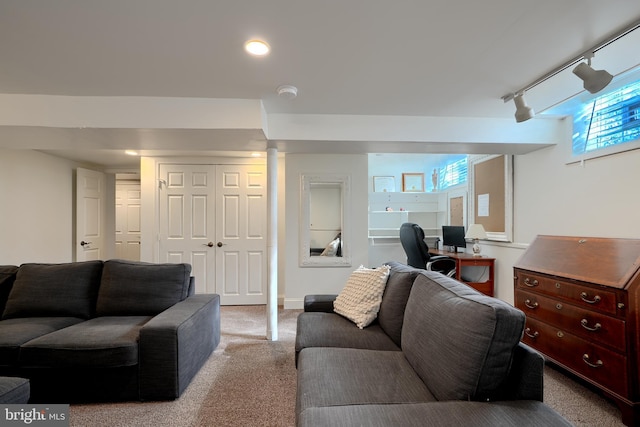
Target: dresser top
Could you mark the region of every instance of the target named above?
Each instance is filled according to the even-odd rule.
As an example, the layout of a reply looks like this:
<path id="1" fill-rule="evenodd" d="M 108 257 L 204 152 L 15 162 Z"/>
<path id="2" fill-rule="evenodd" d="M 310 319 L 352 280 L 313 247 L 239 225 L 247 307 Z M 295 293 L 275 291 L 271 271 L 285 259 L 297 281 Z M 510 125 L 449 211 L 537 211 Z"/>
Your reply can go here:
<path id="1" fill-rule="evenodd" d="M 638 278 L 637 274 L 640 268 L 640 239 L 626 239 L 538 235 L 514 266 L 516 268 L 532 271 L 623 289 L 631 285 L 631 281 Z"/>

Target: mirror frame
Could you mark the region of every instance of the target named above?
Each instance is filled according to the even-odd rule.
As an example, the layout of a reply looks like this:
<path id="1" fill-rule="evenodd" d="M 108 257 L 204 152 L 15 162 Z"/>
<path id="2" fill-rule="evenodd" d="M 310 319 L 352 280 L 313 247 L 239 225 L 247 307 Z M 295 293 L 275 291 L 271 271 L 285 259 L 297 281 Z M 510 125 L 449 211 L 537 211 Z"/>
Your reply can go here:
<path id="1" fill-rule="evenodd" d="M 504 211 L 500 212 L 491 212 L 491 215 L 501 216 L 504 220 L 504 230 L 492 231 L 486 231 L 487 236 L 486 240 L 502 242 L 513 242 L 513 184 L 513 155 L 478 155 L 474 156 L 470 156 L 468 162 L 468 183 L 470 195 L 468 202 L 468 221 L 469 225 L 475 222 L 475 216 L 478 209 L 478 197 L 476 185 L 476 166 L 481 163 L 503 156 L 504 158 L 504 171 L 497 170 L 493 173 L 503 174 L 504 178 L 504 189 L 500 190 L 505 192 L 500 195 L 504 197 Z"/>
<path id="2" fill-rule="evenodd" d="M 300 215 L 299 220 L 300 229 L 299 234 L 299 267 L 348 267 L 352 266 L 351 255 L 351 178 L 349 174 L 301 174 L 300 187 L 300 207 L 299 211 Z M 311 186 L 315 183 L 326 183 L 339 184 L 341 188 L 342 198 L 342 214 L 341 218 L 342 224 L 342 257 L 336 257 L 310 256 L 310 194 Z"/>

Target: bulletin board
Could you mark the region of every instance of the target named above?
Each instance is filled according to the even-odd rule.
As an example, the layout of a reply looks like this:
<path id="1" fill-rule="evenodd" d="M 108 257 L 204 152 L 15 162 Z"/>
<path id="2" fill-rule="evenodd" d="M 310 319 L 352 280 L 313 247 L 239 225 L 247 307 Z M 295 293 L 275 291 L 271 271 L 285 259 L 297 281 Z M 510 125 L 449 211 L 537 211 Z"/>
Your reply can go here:
<path id="1" fill-rule="evenodd" d="M 471 191 L 470 216 L 472 223 L 482 224 L 486 232 L 489 240 L 512 242 L 513 182 L 513 155 L 498 155 L 496 156 L 480 156 L 472 157 L 469 162 L 469 183 Z"/>

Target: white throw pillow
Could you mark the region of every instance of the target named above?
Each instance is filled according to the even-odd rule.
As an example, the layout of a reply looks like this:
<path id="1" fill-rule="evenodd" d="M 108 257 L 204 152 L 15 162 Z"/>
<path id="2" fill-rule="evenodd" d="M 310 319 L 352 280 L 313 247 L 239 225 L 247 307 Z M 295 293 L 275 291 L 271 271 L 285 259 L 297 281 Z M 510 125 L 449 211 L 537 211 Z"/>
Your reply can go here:
<path id="1" fill-rule="evenodd" d="M 336 256 L 338 247 L 340 243 L 340 238 L 336 238 L 327 245 L 323 251 L 320 256 Z"/>
<path id="2" fill-rule="evenodd" d="M 347 281 L 345 286 L 334 302 L 334 311 L 339 314 L 351 320 L 361 329 L 369 325 L 377 316 L 380 306 L 390 270 L 389 266 L 385 265 L 375 269 L 368 269 L 363 266 L 361 266 L 352 273 Z"/>

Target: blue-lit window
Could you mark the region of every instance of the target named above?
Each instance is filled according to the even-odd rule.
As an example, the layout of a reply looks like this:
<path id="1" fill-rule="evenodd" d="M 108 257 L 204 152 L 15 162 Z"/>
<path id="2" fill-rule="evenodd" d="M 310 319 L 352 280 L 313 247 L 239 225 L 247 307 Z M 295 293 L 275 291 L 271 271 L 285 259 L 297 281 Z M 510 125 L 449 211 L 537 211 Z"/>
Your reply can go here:
<path id="1" fill-rule="evenodd" d="M 582 105 L 581 109 L 574 114 L 574 130 L 572 151 L 574 155 L 581 155 L 612 146 L 626 143 L 640 139 L 640 80 L 598 97 L 591 101 Z"/>
<path id="2" fill-rule="evenodd" d="M 450 187 L 466 183 L 467 181 L 467 172 L 468 168 L 467 157 L 457 160 L 440 167 L 439 174 L 439 190 L 443 190 Z"/>

